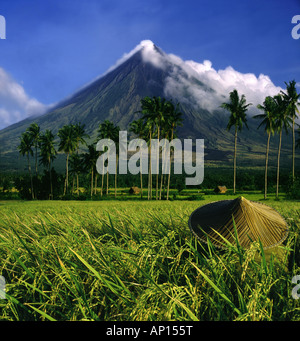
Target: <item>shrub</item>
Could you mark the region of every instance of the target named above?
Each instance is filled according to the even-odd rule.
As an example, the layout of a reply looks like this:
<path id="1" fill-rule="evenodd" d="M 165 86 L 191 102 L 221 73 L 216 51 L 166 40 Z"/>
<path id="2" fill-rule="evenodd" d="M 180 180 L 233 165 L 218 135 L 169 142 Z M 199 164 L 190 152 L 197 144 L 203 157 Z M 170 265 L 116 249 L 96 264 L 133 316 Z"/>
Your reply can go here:
<path id="1" fill-rule="evenodd" d="M 286 193 L 288 198 L 293 199 L 300 199 L 300 178 L 298 177 L 297 179 L 297 176 L 294 180 L 294 182 L 292 178 L 290 178 L 288 183 L 286 187 Z"/>

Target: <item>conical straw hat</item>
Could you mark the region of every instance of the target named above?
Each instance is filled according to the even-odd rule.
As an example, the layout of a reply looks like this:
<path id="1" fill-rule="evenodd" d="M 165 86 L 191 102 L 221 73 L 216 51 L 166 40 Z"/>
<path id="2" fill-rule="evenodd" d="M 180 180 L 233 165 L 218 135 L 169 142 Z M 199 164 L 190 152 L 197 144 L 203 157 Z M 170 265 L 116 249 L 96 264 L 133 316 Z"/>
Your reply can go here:
<path id="1" fill-rule="evenodd" d="M 239 244 L 245 248 L 249 247 L 252 242 L 260 240 L 264 249 L 266 249 L 281 244 L 286 238 L 288 234 L 288 229 L 287 224 L 281 215 L 274 209 L 264 204 L 247 200 L 243 196 L 233 200 L 225 200 L 211 203 L 198 208 L 191 215 L 189 221 L 189 226 L 192 232 L 202 241 L 207 242 L 207 236 L 213 244 L 218 247 L 224 247 L 226 243 L 223 238 L 227 240 L 232 244 L 236 245 L 236 240 L 233 219 L 235 223 Z"/>

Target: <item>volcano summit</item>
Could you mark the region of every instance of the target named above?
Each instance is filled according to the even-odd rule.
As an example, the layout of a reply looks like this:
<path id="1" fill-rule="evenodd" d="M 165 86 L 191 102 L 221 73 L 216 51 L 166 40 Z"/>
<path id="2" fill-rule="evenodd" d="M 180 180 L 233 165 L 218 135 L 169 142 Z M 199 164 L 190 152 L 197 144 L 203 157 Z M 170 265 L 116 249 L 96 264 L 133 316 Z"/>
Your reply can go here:
<path id="1" fill-rule="evenodd" d="M 230 91 L 236 88 L 240 94 L 245 94 L 247 101 L 252 103 L 248 118 L 249 131 L 242 132 L 239 137 L 239 150 L 249 157 L 259 154 L 264 155 L 265 136 L 261 131 L 257 131 L 257 122 L 252 119 L 252 115 L 257 113 L 256 105 L 263 102 L 266 96 L 278 94 L 282 89 L 274 85 L 268 76 L 262 74 L 257 77 L 251 73 L 244 74 L 235 70 L 230 66 L 223 70 L 215 70 L 210 61 L 204 60 L 202 64 L 194 61 L 185 61 L 173 54 L 167 54 L 150 40 L 144 40 L 130 52 L 126 54 L 104 74 L 83 87 L 76 93 L 63 100 L 43 115 L 27 118 L 0 131 L 0 150 L 2 157 L 5 156 L 7 162 L 10 157 L 15 155 L 20 136 L 33 121 L 40 125 L 41 130 L 50 129 L 55 133 L 65 124 L 73 124 L 80 122 L 85 125 L 86 131 L 94 141 L 100 123 L 107 119 L 120 126 L 121 130 L 126 130 L 131 122 L 139 117 L 140 103 L 141 99 L 146 96 L 160 96 L 180 103 L 183 114 L 183 126 L 178 129 L 178 138 L 205 139 L 206 160 L 212 159 L 216 161 L 221 161 L 227 159 L 232 150 L 233 137 L 231 132 L 225 131 L 229 114 L 220 108 L 220 104 L 227 101 Z"/>

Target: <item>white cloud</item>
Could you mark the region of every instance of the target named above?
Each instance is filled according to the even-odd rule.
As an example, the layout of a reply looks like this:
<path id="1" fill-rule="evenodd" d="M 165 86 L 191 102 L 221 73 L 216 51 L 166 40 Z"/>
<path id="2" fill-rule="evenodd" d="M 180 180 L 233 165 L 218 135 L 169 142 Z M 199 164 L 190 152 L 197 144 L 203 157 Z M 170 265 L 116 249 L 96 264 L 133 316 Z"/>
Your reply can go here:
<path id="1" fill-rule="evenodd" d="M 42 114 L 46 111 L 47 107 L 34 98 L 30 98 L 26 93 L 22 85 L 16 82 L 4 69 L 0 67 L 0 129 L 17 122 L 30 116 L 34 116 Z"/>
<path id="2" fill-rule="evenodd" d="M 262 73 L 258 77 L 251 73 L 242 73 L 237 71 L 230 66 L 224 69 L 218 70 L 214 69 L 211 61 L 205 60 L 201 63 L 190 60 L 185 61 L 173 54 L 167 54 L 155 47 L 152 41 L 148 40 L 144 40 L 128 53 L 124 54 L 105 74 L 113 70 L 126 61 L 137 52 L 141 50 L 144 62 L 150 62 L 157 67 L 169 71 L 170 75 L 166 80 L 164 91 L 165 95 L 178 99 L 181 103 L 188 102 L 194 104 L 194 106 L 210 110 L 218 110 L 222 102 L 226 102 L 229 96 L 229 92 L 236 88 L 240 94 L 245 94 L 247 101 L 253 104 L 251 111 L 254 112 L 257 105 L 262 103 L 266 96 L 272 96 L 278 94 L 282 89 L 274 85 L 270 78 Z M 22 85 L 15 81 L 4 69 L 0 67 L 0 129 L 17 122 L 30 116 L 34 116 L 42 114 L 51 107 L 43 104 L 37 100 L 28 96 Z M 103 77 L 102 75 L 96 79 Z"/>
<path id="3" fill-rule="evenodd" d="M 266 96 L 273 96 L 279 93 L 283 89 L 274 85 L 268 75 L 261 74 L 257 77 L 254 73 L 242 73 L 234 69 L 230 66 L 224 69 L 218 70 L 214 69 L 211 61 L 205 60 L 201 63 L 190 60 L 186 61 L 173 54 L 167 54 L 155 46 L 151 40 L 143 40 L 132 50 L 128 53 L 125 53 L 113 66 L 109 68 L 105 74 L 96 78 L 98 79 L 115 69 L 139 51 L 142 53 L 143 61 L 152 63 L 155 66 L 169 72 L 170 76 L 167 77 L 164 89 L 165 95 L 178 99 L 182 103 L 188 102 L 196 107 L 204 108 L 210 111 L 220 109 L 220 105 L 224 102 L 228 101 L 230 91 L 237 89 L 240 95 L 244 94 L 248 103 L 254 104 L 249 109 L 250 114 L 257 113 L 259 109 L 256 109 L 257 104 L 262 104 Z"/>
<path id="4" fill-rule="evenodd" d="M 196 106 L 209 110 L 219 109 L 220 105 L 228 100 L 230 91 L 237 89 L 240 95 L 244 94 L 248 103 L 253 103 L 250 112 L 257 112 L 256 108 L 257 104 L 262 104 L 266 96 L 273 96 L 279 93 L 283 89 L 274 85 L 270 78 L 267 75 L 261 74 L 257 77 L 254 73 L 242 73 L 229 66 L 225 69 L 217 70 L 212 67 L 212 61 L 206 60 L 200 63 L 191 60 L 185 61 L 173 54 L 167 54 L 162 51 L 158 52 L 151 41 L 147 41 L 146 45 L 141 44 L 136 47 L 135 51 L 142 48 L 142 53 L 144 61 L 153 63 L 152 64 L 165 70 L 169 67 L 170 75 L 167 79 L 164 90 L 166 96 L 175 97 L 183 102 L 191 102 Z"/>

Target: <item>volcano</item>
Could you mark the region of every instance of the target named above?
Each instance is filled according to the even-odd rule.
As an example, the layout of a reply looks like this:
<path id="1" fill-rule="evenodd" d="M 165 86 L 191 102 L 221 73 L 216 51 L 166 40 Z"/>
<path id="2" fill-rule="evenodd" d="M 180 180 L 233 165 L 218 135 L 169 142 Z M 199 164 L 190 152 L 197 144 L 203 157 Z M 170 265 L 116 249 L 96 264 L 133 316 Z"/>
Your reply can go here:
<path id="1" fill-rule="evenodd" d="M 229 93 L 234 87 L 238 87 L 239 93 L 246 93 L 246 99 L 253 104 L 249 113 L 248 124 L 249 130 L 245 129 L 238 137 L 238 147 L 243 161 L 256 159 L 263 165 L 266 137 L 262 130 L 257 130 L 258 122 L 252 118 L 253 113 L 257 113 L 256 105 L 263 102 L 265 96 L 277 94 L 281 89 L 276 87 L 267 76 L 261 75 L 257 77 L 252 74 L 242 74 L 229 67 L 224 70 L 215 71 L 209 61 L 205 61 L 201 64 L 191 61 L 185 61 L 174 55 L 166 53 L 151 41 L 147 40 L 142 42 L 129 53 L 125 55 L 112 67 L 108 71 L 80 89 L 74 94 L 63 100 L 46 113 L 40 116 L 31 117 L 10 126 L 0 131 L 0 146 L 1 160 L 0 169 L 7 169 L 12 165 L 16 166 L 15 162 L 19 137 L 31 123 L 35 122 L 40 125 L 41 130 L 50 129 L 55 133 L 65 124 L 73 124 L 80 122 L 85 125 L 87 133 L 91 136 L 91 140 L 95 140 L 99 124 L 105 120 L 109 120 L 120 126 L 121 130 L 127 130 L 131 121 L 139 118 L 140 102 L 144 96 L 160 96 L 180 103 L 183 116 L 183 126 L 178 128 L 176 135 L 180 138 L 204 139 L 205 145 L 206 161 L 223 162 L 231 159 L 233 147 L 233 133 L 226 130 L 229 114 L 220 108 L 220 103 L 228 101 Z M 277 144 L 271 145 L 271 158 L 273 149 L 275 156 Z M 288 139 L 283 145 L 291 144 Z"/>

